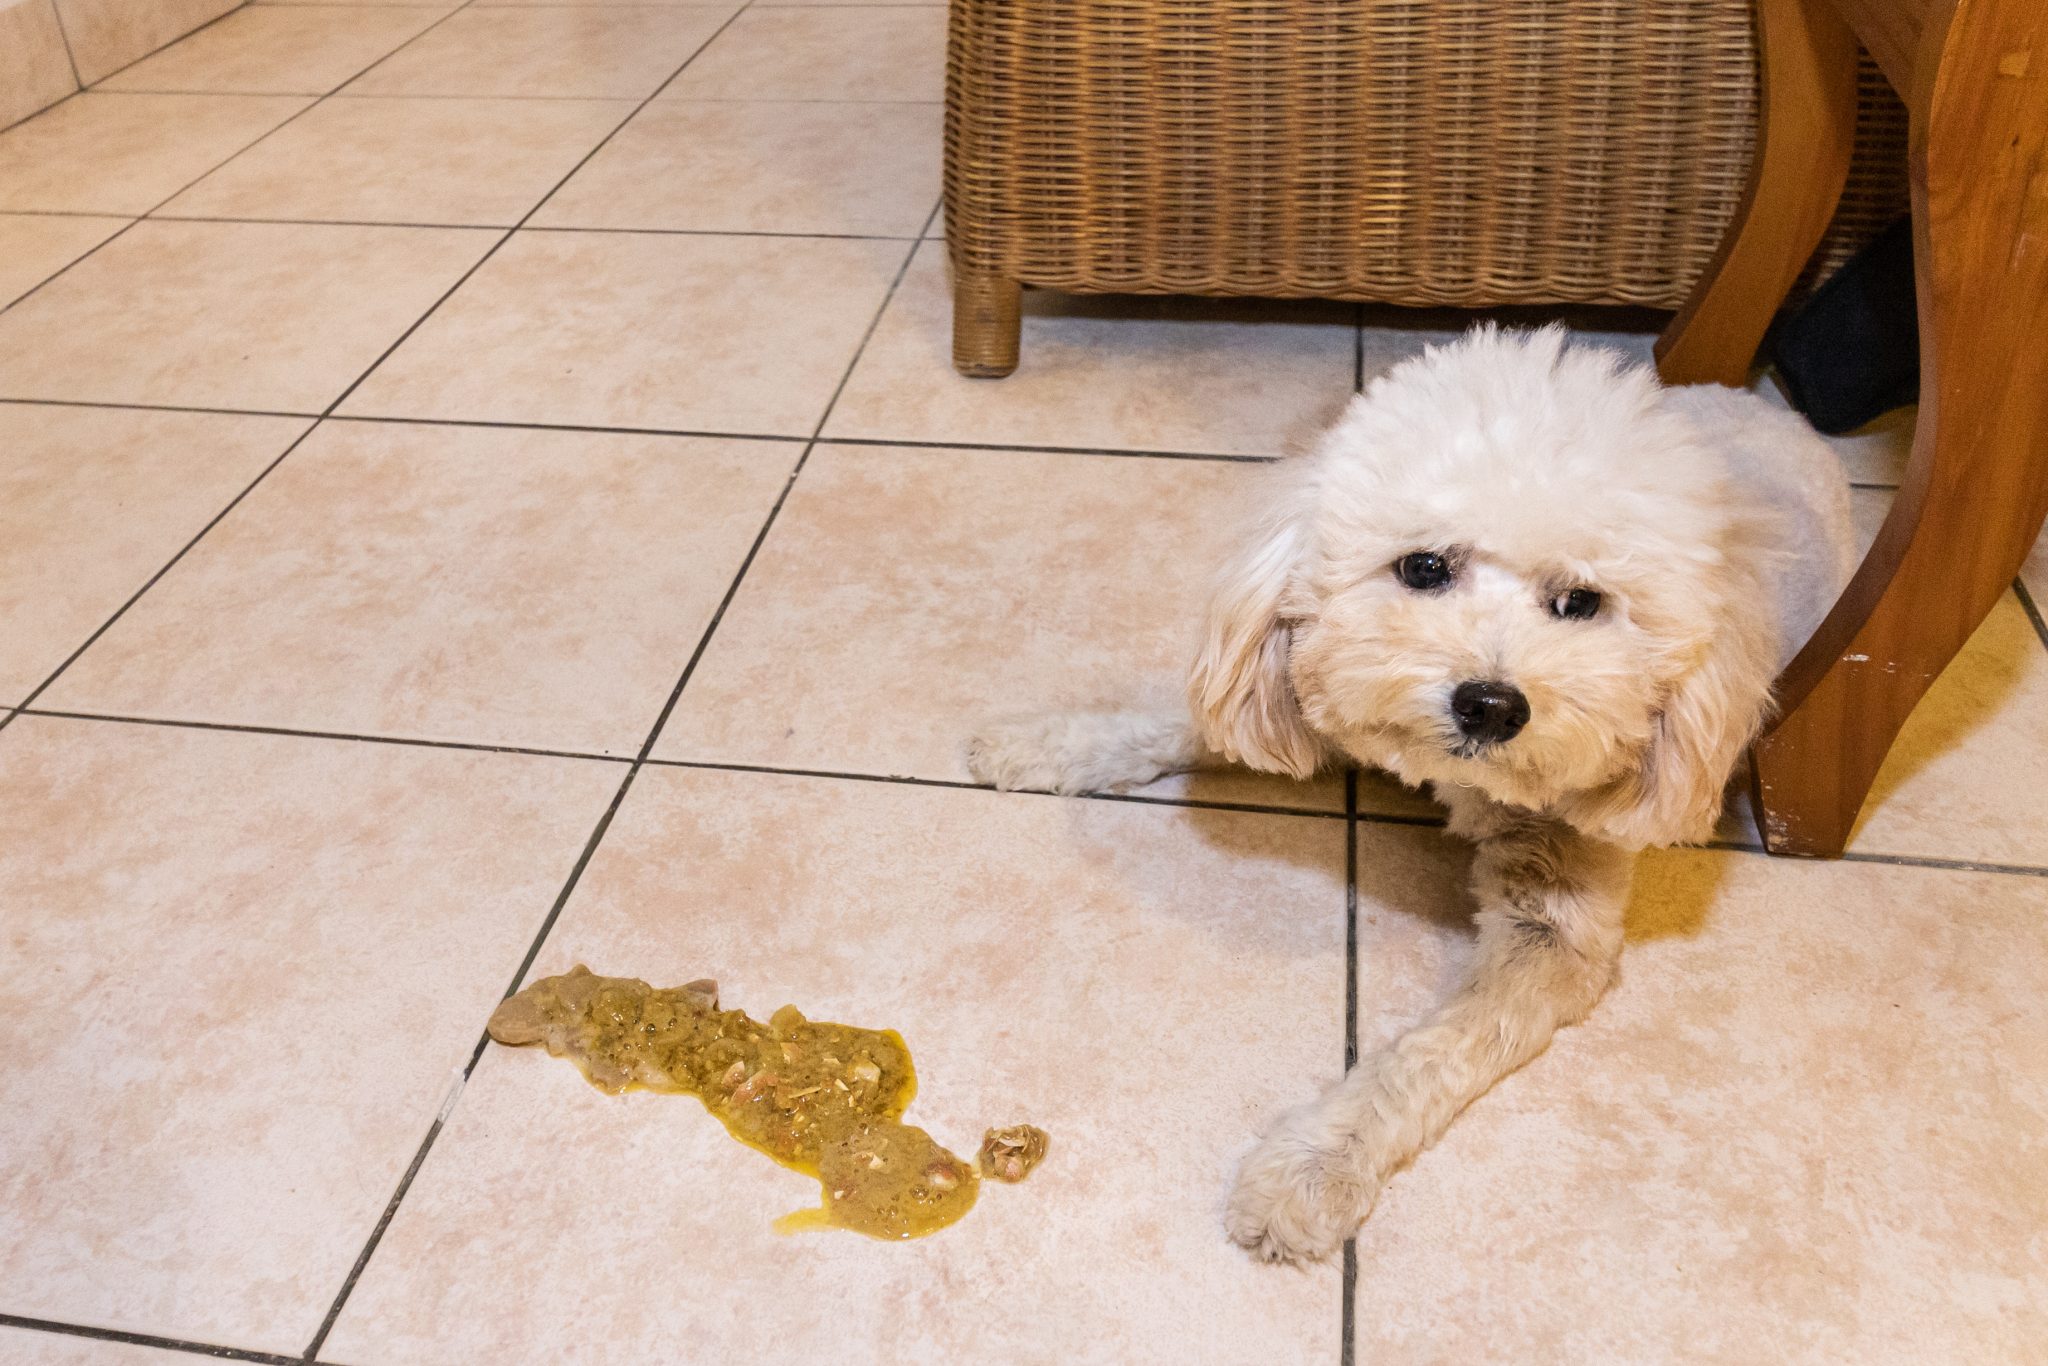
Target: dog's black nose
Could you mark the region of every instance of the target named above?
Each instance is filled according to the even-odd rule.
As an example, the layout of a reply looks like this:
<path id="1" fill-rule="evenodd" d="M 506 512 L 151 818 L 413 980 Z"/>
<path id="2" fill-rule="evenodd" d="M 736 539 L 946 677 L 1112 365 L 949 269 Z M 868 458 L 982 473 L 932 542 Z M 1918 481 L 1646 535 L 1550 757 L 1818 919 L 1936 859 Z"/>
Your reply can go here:
<path id="1" fill-rule="evenodd" d="M 1452 694 L 1451 708 L 1461 732 L 1467 737 L 1485 743 L 1505 742 L 1515 736 L 1530 720 L 1530 708 L 1526 697 L 1518 688 L 1500 682 L 1475 680 L 1461 683 Z"/>

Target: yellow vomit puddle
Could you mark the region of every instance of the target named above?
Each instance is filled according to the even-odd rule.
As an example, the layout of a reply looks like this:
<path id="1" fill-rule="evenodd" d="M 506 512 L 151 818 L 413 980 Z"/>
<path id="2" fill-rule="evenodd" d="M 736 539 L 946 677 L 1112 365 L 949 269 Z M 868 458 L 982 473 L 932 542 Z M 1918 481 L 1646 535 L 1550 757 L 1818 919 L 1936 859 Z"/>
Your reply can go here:
<path id="1" fill-rule="evenodd" d="M 956 1222 L 974 1206 L 982 1178 L 1019 1181 L 1046 1155 L 1047 1135 L 1028 1125 L 987 1131 L 977 1164 L 960 1159 L 901 1117 L 915 1095 L 916 1080 L 909 1051 L 898 1033 L 808 1020 L 793 1006 L 783 1006 L 764 1024 L 737 1010 L 719 1010 L 716 984 L 707 980 L 659 990 L 638 979 L 599 977 L 580 965 L 569 973 L 536 981 L 499 1005 L 488 1024 L 491 1038 L 505 1045 L 543 1044 L 552 1055 L 571 1059 L 595 1087 L 614 1094 L 630 1089 L 695 1095 L 736 1140 L 821 1183 L 821 1206 L 788 1214 L 775 1223 L 784 1232 L 836 1226 L 888 1241 L 920 1237 Z"/>

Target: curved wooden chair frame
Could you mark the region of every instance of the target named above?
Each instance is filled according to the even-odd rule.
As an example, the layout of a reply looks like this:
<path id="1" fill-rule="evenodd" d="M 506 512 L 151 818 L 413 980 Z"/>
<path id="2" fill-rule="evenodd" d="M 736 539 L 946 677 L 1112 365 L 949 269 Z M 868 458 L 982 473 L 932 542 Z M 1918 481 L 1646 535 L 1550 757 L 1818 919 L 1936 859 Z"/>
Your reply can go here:
<path id="1" fill-rule="evenodd" d="M 1667 382 L 1743 384 L 1770 319 L 1815 247 L 1843 190 L 1853 136 L 1857 42 L 1867 47 L 1908 105 L 1922 377 L 1918 427 L 1908 469 L 1885 524 L 1843 596 L 1779 681 L 1779 717 L 1751 752 L 1757 820 L 1771 853 L 1832 857 L 1842 853 L 1883 760 L 1914 707 L 2014 580 L 2048 515 L 2048 5 L 2039 0 L 1757 0 L 1764 101 L 1750 189 L 1713 264 L 1658 343 L 1658 368 Z"/>

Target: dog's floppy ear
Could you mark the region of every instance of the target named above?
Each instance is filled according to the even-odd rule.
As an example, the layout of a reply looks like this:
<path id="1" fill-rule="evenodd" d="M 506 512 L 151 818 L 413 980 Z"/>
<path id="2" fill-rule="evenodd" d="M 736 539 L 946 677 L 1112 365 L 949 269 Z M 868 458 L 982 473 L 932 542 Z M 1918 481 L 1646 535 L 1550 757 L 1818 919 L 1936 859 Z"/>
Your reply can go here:
<path id="1" fill-rule="evenodd" d="M 1771 705 L 1770 689 L 1774 680 L 1776 644 L 1772 627 L 1760 614 L 1742 614 L 1726 621 L 1706 642 L 1696 662 L 1678 680 L 1660 708 L 1638 769 L 1601 793 L 1591 822 L 1605 836 L 1630 847 L 1699 842 L 1711 838 L 1721 811 L 1727 783 L 1743 753 L 1761 729 Z"/>
<path id="2" fill-rule="evenodd" d="M 1206 745 L 1232 762 L 1305 780 L 1322 764 L 1323 748 L 1302 717 L 1288 672 L 1292 630 L 1285 608 L 1306 545 L 1305 490 L 1299 488 L 1228 568 L 1218 584 L 1209 608 L 1204 641 L 1190 676 L 1190 700 L 1197 729 Z"/>

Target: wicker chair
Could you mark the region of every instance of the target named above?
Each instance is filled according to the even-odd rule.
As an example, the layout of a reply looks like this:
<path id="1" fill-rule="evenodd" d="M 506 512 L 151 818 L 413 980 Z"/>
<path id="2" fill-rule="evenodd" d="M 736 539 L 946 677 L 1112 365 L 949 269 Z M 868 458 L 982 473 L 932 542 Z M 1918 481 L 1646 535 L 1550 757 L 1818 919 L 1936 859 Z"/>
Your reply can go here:
<path id="1" fill-rule="evenodd" d="M 1676 307 L 1708 265 L 1744 193 L 1756 133 L 1758 75 L 1750 0 L 952 0 L 946 126 L 946 233 L 955 276 L 954 363 L 966 375 L 1003 376 L 1017 366 L 1021 286 L 1091 292 L 1342 298 L 1408 305 L 1618 304 Z M 1866 61 L 1857 159 L 1842 206 L 1808 276 L 1823 272 L 1907 208 L 1904 108 Z"/>

